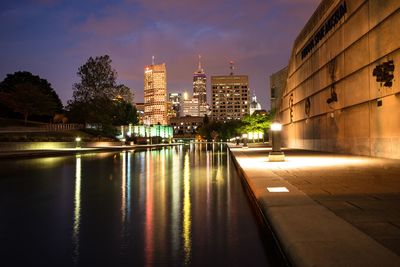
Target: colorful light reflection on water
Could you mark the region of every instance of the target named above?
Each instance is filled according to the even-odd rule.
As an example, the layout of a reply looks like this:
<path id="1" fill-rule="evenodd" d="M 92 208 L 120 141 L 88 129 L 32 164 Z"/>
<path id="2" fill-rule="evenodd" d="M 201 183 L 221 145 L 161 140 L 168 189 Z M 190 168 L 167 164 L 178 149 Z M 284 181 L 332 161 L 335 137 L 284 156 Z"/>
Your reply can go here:
<path id="1" fill-rule="evenodd" d="M 83 266 L 124 266 L 128 265 L 147 266 L 159 265 L 172 266 L 221 266 L 268 265 L 270 261 L 266 252 L 270 248 L 263 243 L 263 233 L 259 228 L 242 187 L 241 181 L 231 163 L 225 146 L 201 144 L 135 152 L 129 151 L 60 157 L 53 161 L 48 158 L 0 162 L 1 177 L 0 182 L 0 211 L 4 216 L 0 223 L 2 247 L 0 254 L 4 263 L 12 265 Z"/>

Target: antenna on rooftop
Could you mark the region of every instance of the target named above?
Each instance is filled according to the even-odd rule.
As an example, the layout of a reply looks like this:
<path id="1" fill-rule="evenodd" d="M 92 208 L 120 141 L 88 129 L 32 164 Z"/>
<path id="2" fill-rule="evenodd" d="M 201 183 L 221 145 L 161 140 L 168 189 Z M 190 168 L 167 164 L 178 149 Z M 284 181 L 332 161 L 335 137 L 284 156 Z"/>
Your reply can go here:
<path id="1" fill-rule="evenodd" d="M 230 75 L 233 75 L 234 73 L 234 66 L 235 62 L 233 61 L 231 61 L 229 62 L 230 66 L 230 71 L 231 69 Z"/>
<path id="2" fill-rule="evenodd" d="M 201 72 L 202 71 L 201 60 L 201 56 L 199 53 L 198 58 L 198 72 Z"/>

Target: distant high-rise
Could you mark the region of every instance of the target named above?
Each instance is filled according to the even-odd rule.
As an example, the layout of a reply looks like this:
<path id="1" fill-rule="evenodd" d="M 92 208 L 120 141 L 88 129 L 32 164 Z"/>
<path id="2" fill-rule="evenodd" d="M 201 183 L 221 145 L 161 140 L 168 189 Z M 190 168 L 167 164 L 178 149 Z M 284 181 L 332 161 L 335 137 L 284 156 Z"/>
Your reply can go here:
<path id="1" fill-rule="evenodd" d="M 182 94 L 180 93 L 168 93 L 168 100 L 171 104 L 172 112 L 173 110 L 174 115 L 170 117 L 178 117 L 180 113 L 181 107 Z"/>
<path id="2" fill-rule="evenodd" d="M 260 104 L 257 100 L 257 98 L 255 94 L 252 96 L 252 100 L 250 104 L 250 115 L 252 115 L 255 111 L 260 110 L 262 109 Z"/>
<path id="3" fill-rule="evenodd" d="M 154 57 L 152 65 L 146 66 L 144 72 L 144 124 L 148 125 L 157 124 L 165 125 L 168 124 L 167 107 L 166 99 L 167 97 L 166 71 L 166 67 L 165 63 L 156 65 L 154 63 Z"/>
<path id="4" fill-rule="evenodd" d="M 249 113 L 250 95 L 249 83 L 247 75 L 233 75 L 233 63 L 231 63 L 231 74 L 226 76 L 211 76 L 212 96 L 212 119 L 215 120 L 225 121 L 229 120 L 240 119 Z"/>
<path id="5" fill-rule="evenodd" d="M 198 69 L 197 70 L 194 74 L 193 79 L 193 97 L 194 99 L 198 99 L 198 102 L 199 116 L 204 116 L 207 112 L 208 107 L 207 103 L 206 90 L 206 79 L 207 81 L 206 75 L 201 65 L 201 56 L 199 55 Z"/>

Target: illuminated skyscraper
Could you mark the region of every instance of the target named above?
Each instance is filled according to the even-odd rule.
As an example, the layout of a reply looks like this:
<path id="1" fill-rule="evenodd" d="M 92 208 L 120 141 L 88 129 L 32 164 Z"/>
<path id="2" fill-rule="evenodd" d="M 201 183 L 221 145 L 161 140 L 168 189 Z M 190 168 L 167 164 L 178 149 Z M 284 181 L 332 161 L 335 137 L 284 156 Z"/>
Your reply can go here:
<path id="1" fill-rule="evenodd" d="M 166 67 L 165 63 L 156 65 L 154 63 L 154 57 L 153 60 L 153 64 L 145 67 L 144 74 L 144 124 L 148 125 L 157 124 L 165 125 L 168 124 L 167 109 L 167 105 L 166 101 L 167 95 L 166 72 Z"/>
<path id="2" fill-rule="evenodd" d="M 208 107 L 207 103 L 206 90 L 206 75 L 201 65 L 201 57 L 199 54 L 198 70 L 194 73 L 193 80 L 193 97 L 194 99 L 198 99 L 199 115 L 200 116 L 204 116 L 207 112 Z"/>

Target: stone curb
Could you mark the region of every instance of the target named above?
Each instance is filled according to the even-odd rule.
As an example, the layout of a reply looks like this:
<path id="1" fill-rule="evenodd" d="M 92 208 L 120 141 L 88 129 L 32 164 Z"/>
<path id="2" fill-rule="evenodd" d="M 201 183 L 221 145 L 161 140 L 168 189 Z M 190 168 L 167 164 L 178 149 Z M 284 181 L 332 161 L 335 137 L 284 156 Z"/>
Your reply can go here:
<path id="1" fill-rule="evenodd" d="M 281 248 L 292 265 L 301 267 L 318 266 L 400 266 L 400 257 L 351 225 L 324 207 L 318 204 L 297 188 L 267 169 L 264 165 L 260 167 L 245 166 L 251 159 L 240 149 L 230 148 L 231 154 L 236 166 L 242 174 L 259 205 L 262 215 L 271 227 L 277 238 Z M 290 191 L 286 193 L 271 193 L 266 190 L 267 187 L 285 187 Z"/>

